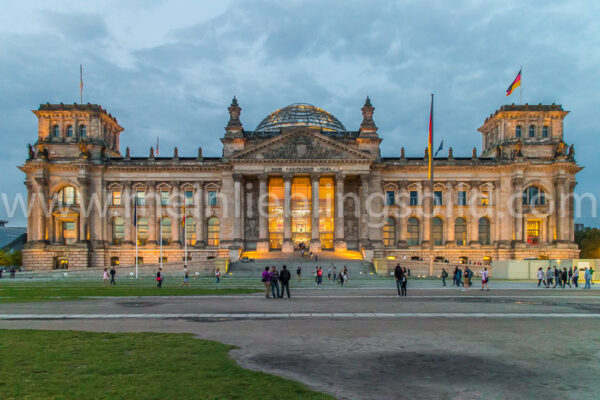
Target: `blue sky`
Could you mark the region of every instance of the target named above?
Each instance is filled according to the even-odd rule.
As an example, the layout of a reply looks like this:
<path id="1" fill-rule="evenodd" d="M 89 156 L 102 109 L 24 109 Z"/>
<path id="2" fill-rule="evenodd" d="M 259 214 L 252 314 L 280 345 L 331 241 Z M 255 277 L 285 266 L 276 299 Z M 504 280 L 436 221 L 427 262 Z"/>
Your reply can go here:
<path id="1" fill-rule="evenodd" d="M 578 176 L 577 192 L 598 194 L 600 159 L 595 150 L 598 134 L 600 50 L 600 3 L 579 1 L 559 2 L 410 1 L 388 2 L 340 1 L 255 1 L 249 2 L 115 1 L 12 2 L 1 5 L 0 31 L 0 190 L 12 196 L 25 192 L 24 175 L 16 168 L 26 159 L 26 144 L 36 142 L 36 120 L 31 111 L 43 103 L 73 103 L 79 99 L 79 65 L 84 64 L 84 101 L 103 105 L 126 128 L 121 137 L 121 148 L 130 147 L 133 155 L 145 155 L 160 135 L 161 154 L 170 154 L 177 145 L 181 156 L 194 156 L 199 145 L 207 156 L 220 156 L 220 141 L 228 119 L 227 108 L 234 94 L 239 99 L 245 129 L 253 129 L 269 112 L 291 103 L 306 102 L 322 107 L 336 116 L 349 129 L 357 129 L 361 120 L 360 109 L 367 94 L 372 98 L 384 156 L 398 156 L 403 145 L 408 156 L 422 156 L 426 141 L 430 92 L 436 93 L 436 136 L 454 149 L 454 155 L 470 155 L 473 146 L 482 147 L 478 129 L 486 117 L 502 105 L 519 101 L 518 92 L 508 99 L 503 92 L 523 64 L 523 103 L 559 103 L 572 112 L 565 120 L 565 142 L 575 145 L 577 162 L 585 168 Z M 600 225 L 591 215 L 591 207 L 586 203 L 578 222 Z M 21 216 L 10 221 L 13 226 L 26 224 Z M 6 208 L 0 203 L 0 219 L 6 219 Z"/>

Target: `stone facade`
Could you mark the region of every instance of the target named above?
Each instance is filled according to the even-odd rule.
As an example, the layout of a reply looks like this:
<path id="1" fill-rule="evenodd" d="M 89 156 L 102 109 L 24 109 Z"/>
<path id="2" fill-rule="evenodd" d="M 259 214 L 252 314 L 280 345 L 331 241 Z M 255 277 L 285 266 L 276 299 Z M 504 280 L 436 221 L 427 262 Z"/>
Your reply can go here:
<path id="1" fill-rule="evenodd" d="M 398 150 L 398 157 L 380 157 L 381 138 L 373 118 L 374 108 L 368 97 L 362 109 L 363 121 L 358 131 L 346 130 L 334 116 L 311 105 L 292 105 L 270 114 L 254 132 L 245 130 L 240 119 L 241 109 L 235 97 L 229 109 L 230 119 L 224 131 L 222 157 L 204 157 L 201 147 L 196 157 L 179 157 L 176 148 L 172 156 L 157 156 L 151 148 L 148 157 L 131 157 L 128 147 L 122 155 L 119 142 L 123 127 L 99 105 L 42 105 L 34 112 L 38 118 L 38 138 L 21 170 L 25 173 L 29 204 L 28 241 L 23 254 L 24 267 L 34 269 L 94 267 L 134 264 L 136 251 L 141 263 L 158 263 L 161 252 L 165 262 L 183 262 L 186 253 L 190 263 L 222 257 L 236 259 L 243 250 L 292 252 L 304 243 L 313 251 L 362 251 L 367 259 L 391 257 L 404 259 L 467 262 L 532 258 L 575 258 L 579 252 L 574 242 L 573 195 L 576 174 L 581 168 L 575 163 L 573 146 L 568 147 L 563 140 L 563 120 L 567 113 L 560 105 L 504 105 L 478 128 L 482 135 L 482 154 L 455 158 L 450 147 L 446 157 L 435 158 L 435 182 L 427 181 L 428 157 L 406 157 L 403 148 Z"/>

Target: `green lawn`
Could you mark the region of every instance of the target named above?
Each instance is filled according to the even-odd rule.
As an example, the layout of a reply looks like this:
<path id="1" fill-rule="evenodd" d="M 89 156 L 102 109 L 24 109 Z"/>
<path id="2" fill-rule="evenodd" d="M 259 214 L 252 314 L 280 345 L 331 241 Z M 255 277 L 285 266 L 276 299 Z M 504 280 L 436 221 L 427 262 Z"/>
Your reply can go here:
<path id="1" fill-rule="evenodd" d="M 190 334 L 124 333 L 101 333 L 69 331 L 0 330 L 0 395 L 2 399 L 212 399 L 332 399 L 332 397 L 312 391 L 300 383 L 263 373 L 250 371 L 239 367 L 227 354 L 233 347 L 221 343 L 196 339 Z"/>
<path id="2" fill-rule="evenodd" d="M 210 288 L 192 281 L 189 288 L 179 288 L 180 281 L 174 281 L 170 284 L 166 282 L 161 289 L 157 288 L 155 282 L 149 279 L 144 281 L 123 281 L 114 286 L 105 286 L 101 283 L 94 281 L 19 281 L 15 282 L 5 281 L 0 282 L 0 303 L 69 300 L 78 300 L 91 297 L 154 296 L 215 295 L 234 294 L 255 293 L 258 289 L 230 288 L 223 288 L 215 289 L 213 284 Z"/>

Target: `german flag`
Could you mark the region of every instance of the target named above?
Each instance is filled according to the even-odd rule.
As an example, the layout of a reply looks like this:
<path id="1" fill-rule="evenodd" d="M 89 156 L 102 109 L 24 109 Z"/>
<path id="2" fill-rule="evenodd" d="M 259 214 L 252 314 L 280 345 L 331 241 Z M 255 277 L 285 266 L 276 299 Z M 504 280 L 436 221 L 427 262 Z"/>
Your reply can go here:
<path id="1" fill-rule="evenodd" d="M 506 91 L 506 96 L 509 96 L 515 89 L 521 85 L 521 70 L 520 70 L 515 78 Z"/>

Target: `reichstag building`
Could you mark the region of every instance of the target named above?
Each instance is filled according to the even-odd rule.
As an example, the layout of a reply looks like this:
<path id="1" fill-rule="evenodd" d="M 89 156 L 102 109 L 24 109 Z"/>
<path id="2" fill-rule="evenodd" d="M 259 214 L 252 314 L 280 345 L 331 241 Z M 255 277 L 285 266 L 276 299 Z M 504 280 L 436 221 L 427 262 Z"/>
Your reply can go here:
<path id="1" fill-rule="evenodd" d="M 428 154 L 406 156 L 403 148 L 385 150 L 394 157 L 381 157 L 380 147 L 386 132 L 379 132 L 369 97 L 361 108 L 363 119 L 358 129 L 347 129 L 332 113 L 308 104 L 293 104 L 272 112 L 252 131 L 242 125 L 240 106 L 235 97 L 228 109 L 229 119 L 223 136 L 221 157 L 205 157 L 200 146 L 195 157 L 179 157 L 177 148 L 167 156 L 153 152 L 134 156 L 119 144 L 124 127 L 99 104 L 43 104 L 34 112 L 38 119 L 38 139 L 29 149 L 29 157 L 22 166 L 31 210 L 28 217 L 28 242 L 23 252 L 23 265 L 32 269 L 75 268 L 134 264 L 137 251 L 138 263 L 157 264 L 162 250 L 163 262 L 202 262 L 216 258 L 238 259 L 243 251 L 254 251 L 257 256 L 271 252 L 289 254 L 302 248 L 315 252 L 334 252 L 343 258 L 350 253 L 361 254 L 365 259 L 386 258 L 486 263 L 492 260 L 535 258 L 565 259 L 579 256 L 574 239 L 573 192 L 580 167 L 575 163 L 573 147 L 566 144 L 563 137 L 563 120 L 568 113 L 559 105 L 505 105 L 486 118 L 481 126 L 482 152 L 473 148 L 471 157 L 454 157 L 451 147 L 435 160 L 435 178 L 433 188 L 427 180 Z M 421 139 L 426 146 L 426 124 Z"/>

